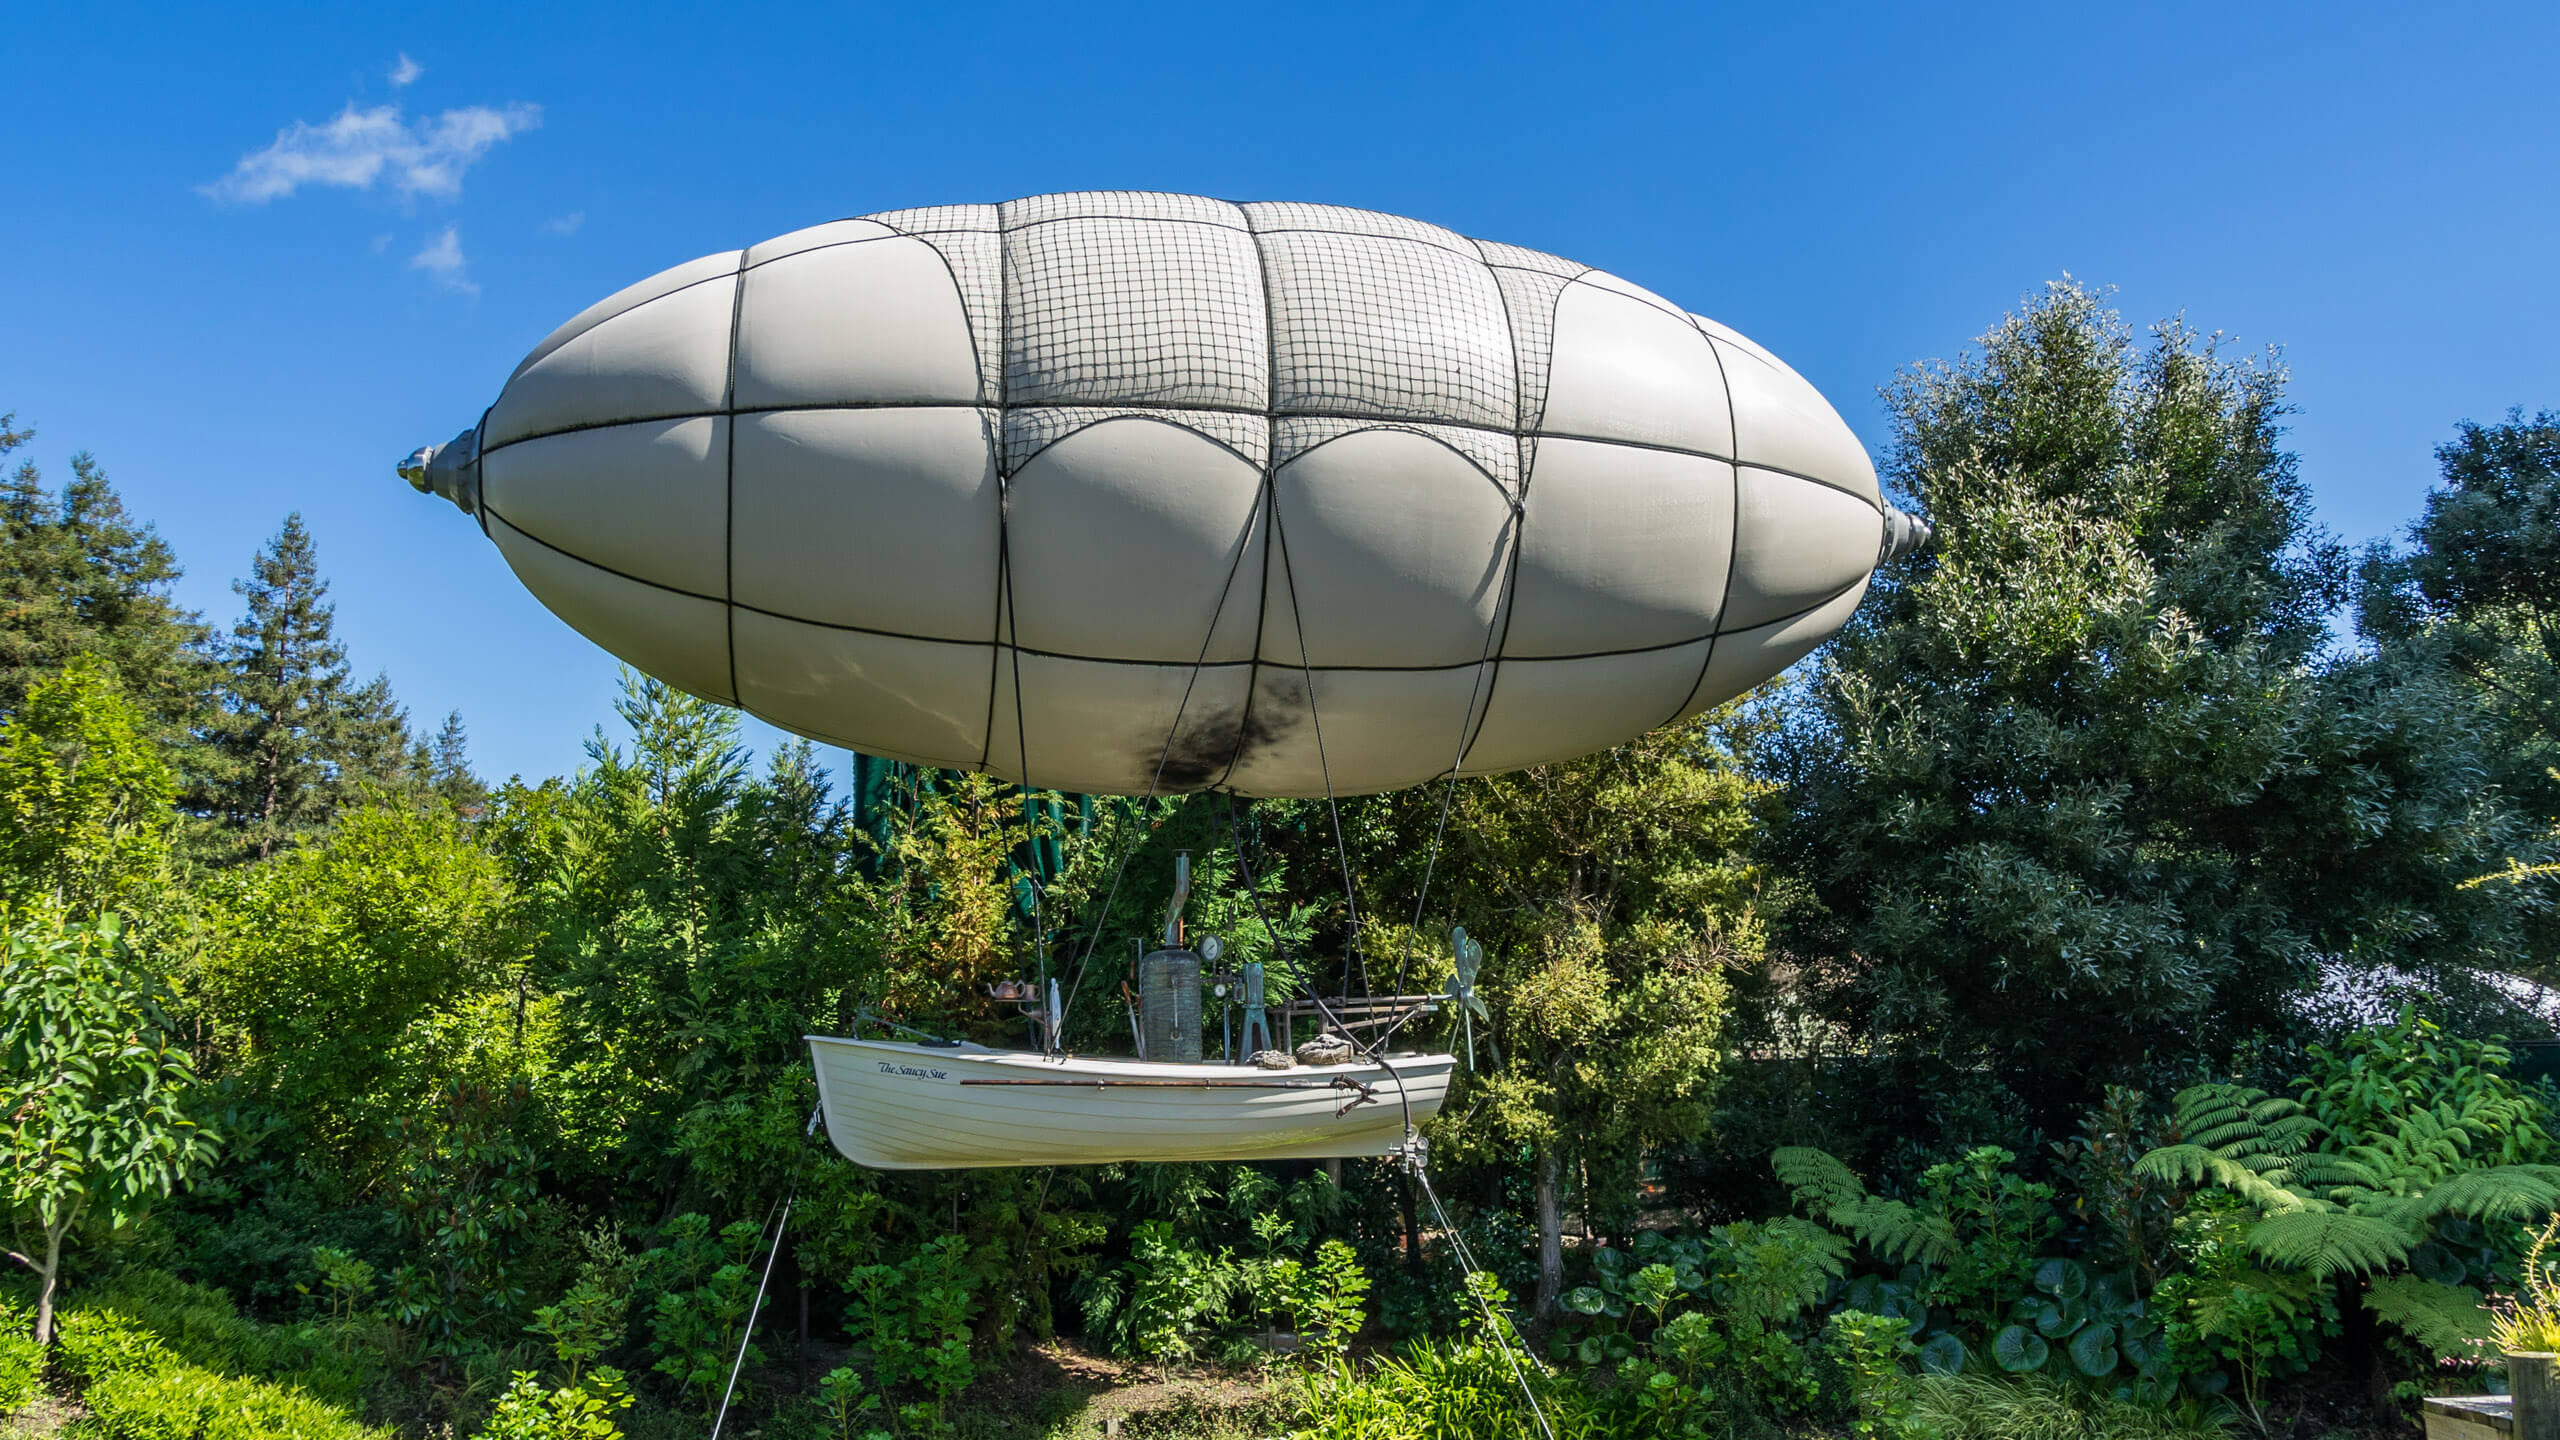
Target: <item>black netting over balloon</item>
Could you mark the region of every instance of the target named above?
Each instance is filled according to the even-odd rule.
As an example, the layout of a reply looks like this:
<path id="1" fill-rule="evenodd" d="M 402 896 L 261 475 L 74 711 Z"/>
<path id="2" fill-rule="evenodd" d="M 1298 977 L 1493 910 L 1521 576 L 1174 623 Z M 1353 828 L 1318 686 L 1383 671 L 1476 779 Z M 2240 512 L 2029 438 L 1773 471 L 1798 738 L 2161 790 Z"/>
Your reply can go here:
<path id="1" fill-rule="evenodd" d="M 1267 397 L 1270 346 L 1259 263 L 1252 238 L 1239 223 L 1094 217 L 1058 219 L 1009 229 L 1004 236 L 1005 278 L 1004 396 L 1009 404 L 1133 404 L 1261 410 Z"/>

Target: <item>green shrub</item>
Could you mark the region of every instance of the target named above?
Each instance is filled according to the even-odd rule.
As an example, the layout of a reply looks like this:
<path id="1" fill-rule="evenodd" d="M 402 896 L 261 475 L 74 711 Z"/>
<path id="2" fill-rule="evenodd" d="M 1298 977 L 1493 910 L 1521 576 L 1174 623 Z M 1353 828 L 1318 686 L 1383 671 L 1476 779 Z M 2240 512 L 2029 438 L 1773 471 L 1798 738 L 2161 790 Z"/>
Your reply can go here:
<path id="1" fill-rule="evenodd" d="M 34 1398 L 38 1390 L 43 1366 L 43 1351 L 32 1338 L 32 1319 L 27 1313 L 4 1297 L 0 1297 L 0 1414 L 24 1405 Z"/>
<path id="2" fill-rule="evenodd" d="M 512 1382 L 475 1440 L 613 1440 L 622 1433 L 611 1417 L 614 1412 L 629 1407 L 634 1400 L 622 1384 L 622 1375 L 610 1367 L 599 1367 L 584 1380 L 553 1389 L 545 1388 L 532 1372 L 514 1371 Z"/>
<path id="3" fill-rule="evenodd" d="M 1365 1324 L 1366 1316 L 1360 1304 L 1370 1285 L 1350 1247 L 1339 1240 L 1327 1240 L 1319 1247 L 1311 1264 L 1285 1259 L 1272 1264 L 1271 1284 L 1292 1318 L 1293 1328 L 1307 1341 L 1329 1355 L 1343 1355 Z"/>
<path id="4" fill-rule="evenodd" d="M 930 1242 L 897 1266 L 860 1266 L 846 1277 L 851 1296 L 846 1322 L 849 1332 L 865 1340 L 872 1350 L 876 1383 L 883 1392 L 903 1385 L 914 1384 L 934 1396 L 930 1410 L 937 1424 L 945 1415 L 950 1399 L 976 1377 L 969 1322 L 974 1297 L 973 1278 L 967 1269 L 968 1245 L 964 1237 L 947 1235 Z"/>
<path id="5" fill-rule="evenodd" d="M 1856 1414 L 1852 1429 L 1859 1436 L 1893 1436 L 1907 1431 L 1914 1404 L 1915 1379 L 1903 1364 L 1905 1357 L 1916 1356 L 1918 1348 L 1910 1339 L 1912 1324 L 1908 1320 L 1847 1310 L 1832 1314 L 1824 1332 L 1825 1349 L 1846 1374 Z"/>
<path id="6" fill-rule="evenodd" d="M 738 1221 L 713 1234 L 707 1217 L 689 1212 L 670 1221 L 665 1232 L 667 1243 L 644 1254 L 641 1264 L 646 1281 L 656 1292 L 649 1312 L 650 1350 L 656 1358 L 654 1369 L 672 1379 L 682 1396 L 698 1397 L 707 1416 L 717 1407 L 726 1377 L 737 1362 L 752 1316 L 758 1277 L 751 1260 L 761 1241 L 761 1227 L 754 1221 Z M 744 1364 L 759 1367 L 765 1358 L 759 1347 L 745 1346 Z M 619 1304 L 606 1295 L 595 1302 L 602 1314 L 619 1314 Z"/>
<path id="7" fill-rule="evenodd" d="M 367 1427 L 325 1401 L 292 1389 L 260 1381 L 236 1379 L 182 1364 L 163 1370 L 118 1372 L 89 1386 L 82 1396 L 100 1432 L 117 1440 L 389 1440 L 390 1432 Z"/>
<path id="8" fill-rule="evenodd" d="M 83 1297 L 63 1314 L 54 1357 L 82 1387 L 82 1399 L 94 1417 L 95 1433 L 111 1440 L 388 1440 L 388 1433 L 364 1425 L 348 1414 L 366 1371 L 307 1328 L 265 1326 L 242 1320 L 221 1294 L 148 1271 L 120 1275 L 99 1293 Z"/>
<path id="9" fill-rule="evenodd" d="M 159 1270 L 130 1270 L 119 1272 L 75 1303 L 74 1310 L 113 1313 L 169 1351 L 177 1361 L 224 1374 L 284 1381 L 332 1403 L 351 1408 L 360 1405 L 380 1366 L 380 1354 L 368 1347 L 341 1343 L 350 1330 L 365 1328 L 364 1320 L 287 1326 L 258 1323 L 241 1317 L 229 1297 L 219 1290 L 186 1282 Z"/>
<path id="10" fill-rule="evenodd" d="M 290 1385 L 223 1374 L 189 1363 L 130 1316 L 90 1304 L 65 1314 L 56 1351 L 67 1371 L 83 1382 L 82 1399 L 93 1416 L 94 1433 L 112 1440 L 390 1440 L 389 1433 L 361 1424 L 337 1405 Z"/>
<path id="11" fill-rule="evenodd" d="M 1594 1402 L 1589 1392 L 1571 1377 L 1546 1371 L 1524 1359 L 1518 1374 L 1497 1346 L 1476 1342 L 1447 1343 L 1424 1340 L 1394 1356 L 1382 1357 L 1363 1374 L 1343 1359 L 1319 1369 L 1303 1382 L 1298 1398 L 1302 1427 L 1291 1430 L 1291 1440 L 1388 1440 L 1392 1437 L 1429 1436 L 1436 1440 L 1512 1440 L 1540 1434 L 1522 1387 L 1524 1376 L 1556 1440 L 1592 1440 L 1625 1434 Z"/>

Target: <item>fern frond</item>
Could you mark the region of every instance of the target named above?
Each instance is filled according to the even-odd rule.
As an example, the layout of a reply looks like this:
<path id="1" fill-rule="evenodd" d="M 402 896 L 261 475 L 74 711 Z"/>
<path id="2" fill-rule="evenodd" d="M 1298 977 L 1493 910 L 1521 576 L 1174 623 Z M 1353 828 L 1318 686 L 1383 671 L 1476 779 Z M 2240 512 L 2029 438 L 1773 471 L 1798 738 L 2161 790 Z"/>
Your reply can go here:
<path id="1" fill-rule="evenodd" d="M 1772 1152 L 1771 1163 L 1777 1179 L 1789 1188 L 1796 1205 L 1817 1218 L 1828 1219 L 1834 1212 L 1851 1207 L 1868 1198 L 1864 1185 L 1844 1163 L 1821 1149 L 1810 1147 L 1781 1147 Z"/>
<path id="2" fill-rule="evenodd" d="M 2479 1294 L 2468 1287 L 2442 1284 L 2403 1273 L 2374 1281 L 2365 1293 L 2363 1304 L 2379 1319 L 2398 1328 L 2439 1357 L 2474 1357 L 2490 1336 L 2490 1319 Z"/>
<path id="3" fill-rule="evenodd" d="M 2247 1245 L 2254 1254 L 2273 1265 L 2305 1271 L 2317 1280 L 2343 1271 L 2370 1273 L 2407 1260 L 2413 1243 L 2403 1228 L 2373 1216 L 2333 1210 L 2303 1210 L 2271 1215 L 2250 1228 Z"/>
<path id="4" fill-rule="evenodd" d="M 2323 1208 L 2316 1199 L 2293 1190 L 2282 1182 L 2289 1177 L 2279 1168 L 2263 1174 L 2249 1163 L 2194 1144 L 2179 1144 L 2156 1149 L 2139 1158 L 2134 1167 L 2136 1175 L 2169 1184 L 2214 1184 L 2267 1211 L 2277 1213 Z"/>
<path id="5" fill-rule="evenodd" d="M 2541 1165 L 2512 1165 L 2464 1171 L 2450 1176 L 2416 1198 L 2415 1204 L 2420 1220 L 2450 1214 L 2477 1220 L 2526 1220 L 2560 1209 L 2560 1167 Z"/>
<path id="6" fill-rule="evenodd" d="M 1870 1197 L 1839 1213 L 1837 1221 L 1884 1259 L 1897 1264 L 1947 1265 L 1962 1252 L 1962 1245 L 1949 1218 L 1920 1211 L 1902 1201 Z"/>
<path id="7" fill-rule="evenodd" d="M 2390 1191 L 2389 1172 L 2353 1155 L 2314 1153 L 2300 1158 L 2293 1168 L 2287 1183 L 2308 1193 L 2328 1193 L 2331 1198 L 2343 1201 L 2362 1193 L 2382 1194 Z"/>
<path id="8" fill-rule="evenodd" d="M 2326 1129 L 2296 1101 L 2252 1088 L 2217 1082 L 2191 1087 L 2174 1098 L 2173 1107 L 2178 1132 L 2189 1142 L 2233 1159 L 2267 1156 L 2282 1158 L 2300 1154 L 2314 1143 Z"/>
<path id="9" fill-rule="evenodd" d="M 1835 1277 L 1844 1274 L 1855 1245 L 1846 1238 L 1813 1222 L 1795 1216 L 1781 1216 L 1765 1222 L 1763 1229 L 1770 1235 L 1802 1248 L 1822 1272 Z"/>

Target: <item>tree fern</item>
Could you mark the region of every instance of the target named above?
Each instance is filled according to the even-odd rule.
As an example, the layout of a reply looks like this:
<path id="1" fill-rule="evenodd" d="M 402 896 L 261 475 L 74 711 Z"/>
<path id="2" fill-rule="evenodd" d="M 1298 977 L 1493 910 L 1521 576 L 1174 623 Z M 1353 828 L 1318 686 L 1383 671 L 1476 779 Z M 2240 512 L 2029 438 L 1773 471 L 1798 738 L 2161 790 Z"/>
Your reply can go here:
<path id="1" fill-rule="evenodd" d="M 2335 1210 L 2301 1210 L 2269 1215 L 2251 1228 L 2246 1243 L 2254 1256 L 2271 1265 L 2302 1270 L 2318 1280 L 2342 1272 L 2369 1274 L 2406 1261 L 2412 1248 L 2412 1237 L 2400 1226 L 2383 1219 Z"/>
<path id="2" fill-rule="evenodd" d="M 1863 1183 L 1843 1162 L 1821 1149 L 1810 1147 L 1781 1147 L 1772 1152 L 1771 1163 L 1777 1179 L 1789 1188 L 1797 1206 L 1815 1217 L 1827 1219 L 1833 1211 L 1855 1206 L 1869 1197 Z"/>
<path id="3" fill-rule="evenodd" d="M 2326 1129 L 2297 1102 L 2256 1089 L 2223 1083 L 2207 1083 L 2182 1092 L 2173 1099 L 2177 1129 L 2189 1142 L 2260 1170 L 2303 1153 L 2315 1144 Z"/>
<path id="4" fill-rule="evenodd" d="M 2289 1176 L 2280 1167 L 2273 1170 L 2274 1179 L 2243 1162 L 2197 1144 L 2178 1144 L 2155 1149 L 2135 1163 L 2136 1175 L 2167 1184 L 2216 1185 L 2271 1213 L 2323 1208 L 2323 1202 L 2286 1187 L 2281 1181 Z"/>
<path id="5" fill-rule="evenodd" d="M 2560 1167 L 2545 1165 L 2513 1165 L 2470 1170 L 2454 1174 L 2387 1214 L 2413 1227 L 2446 1215 L 2488 1221 L 2526 1221 L 2560 1210 Z M 2387 1213 L 2377 1206 L 2376 1213 Z"/>
<path id="6" fill-rule="evenodd" d="M 1817 1220 L 1852 1235 L 1885 1261 L 1944 1266 L 1962 1250 L 1959 1239 L 1948 1217 L 1919 1210 L 1904 1202 L 1870 1195 L 1854 1173 L 1834 1156 L 1812 1147 L 1783 1147 L 1772 1153 L 1772 1166 L 1781 1182 L 1789 1186 L 1797 1204 Z"/>
<path id="7" fill-rule="evenodd" d="M 2382 1321 L 2399 1329 L 2437 1356 L 2475 1356 L 2490 1334 L 2488 1313 L 2482 1308 L 2479 1294 L 2466 1286 L 2441 1284 L 2411 1275 L 2396 1275 L 2374 1281 L 2364 1296 L 2364 1306 Z"/>

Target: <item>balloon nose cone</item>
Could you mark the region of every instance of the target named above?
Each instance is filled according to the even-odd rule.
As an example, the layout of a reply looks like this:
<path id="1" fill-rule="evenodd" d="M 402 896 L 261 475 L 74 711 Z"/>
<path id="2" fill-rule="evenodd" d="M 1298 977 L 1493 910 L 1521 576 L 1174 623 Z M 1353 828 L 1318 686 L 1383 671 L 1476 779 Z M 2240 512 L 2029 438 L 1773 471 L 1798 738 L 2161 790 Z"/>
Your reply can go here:
<path id="1" fill-rule="evenodd" d="M 444 496 L 466 514 L 477 514 L 479 499 L 478 430 L 473 426 L 442 446 L 421 446 L 395 466 L 396 473 L 419 492 Z"/>
<path id="2" fill-rule="evenodd" d="M 1933 527 L 1924 518 L 1887 506 L 1884 512 L 1884 527 L 1878 562 L 1879 566 L 1919 552 L 1927 547 L 1934 535 Z"/>

